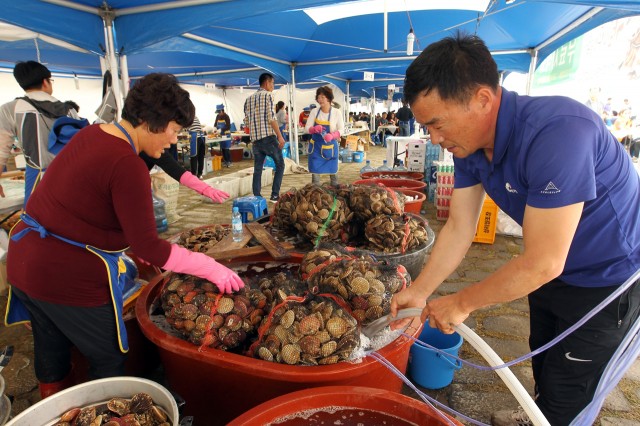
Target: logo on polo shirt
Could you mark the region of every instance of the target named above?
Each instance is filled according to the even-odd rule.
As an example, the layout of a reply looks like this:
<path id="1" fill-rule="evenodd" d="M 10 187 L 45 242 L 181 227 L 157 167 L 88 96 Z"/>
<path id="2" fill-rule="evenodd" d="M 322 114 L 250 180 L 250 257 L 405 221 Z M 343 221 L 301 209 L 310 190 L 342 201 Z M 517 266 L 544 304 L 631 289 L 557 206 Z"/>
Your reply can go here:
<path id="1" fill-rule="evenodd" d="M 556 186 L 551 180 L 547 185 L 545 189 L 540 192 L 543 194 L 556 194 L 562 191 L 558 188 Z"/>
<path id="2" fill-rule="evenodd" d="M 514 189 L 508 181 L 505 185 L 506 190 L 510 193 L 516 193 L 517 195 L 518 191 L 515 188 Z"/>

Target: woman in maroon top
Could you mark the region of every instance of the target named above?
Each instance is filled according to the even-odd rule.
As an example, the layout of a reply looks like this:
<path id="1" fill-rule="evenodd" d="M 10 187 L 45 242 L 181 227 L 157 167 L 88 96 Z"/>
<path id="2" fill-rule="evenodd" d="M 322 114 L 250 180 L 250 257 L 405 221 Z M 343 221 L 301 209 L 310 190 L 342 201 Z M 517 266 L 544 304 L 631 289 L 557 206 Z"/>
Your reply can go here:
<path id="1" fill-rule="evenodd" d="M 92 125 L 79 132 L 53 161 L 27 203 L 22 220 L 12 230 L 7 261 L 8 280 L 12 285 L 6 323 L 30 319 L 33 327 L 35 354 L 35 369 L 43 398 L 64 388 L 70 371 L 70 346 L 75 345 L 89 361 L 91 379 L 123 375 L 125 355 L 128 348 L 122 315 L 122 293 L 118 282 L 121 252 L 129 246 L 136 255 L 167 270 L 195 275 L 215 283 L 221 292 L 236 291 L 245 285 L 235 273 L 202 253 L 195 253 L 159 238 L 156 230 L 148 168 L 138 154 L 142 152 L 153 158 L 159 158 L 164 149 L 177 142 L 177 135 L 181 128 L 190 126 L 196 113 L 187 91 L 179 87 L 176 77 L 166 74 L 151 74 L 138 81 L 127 95 L 120 123 Z"/>

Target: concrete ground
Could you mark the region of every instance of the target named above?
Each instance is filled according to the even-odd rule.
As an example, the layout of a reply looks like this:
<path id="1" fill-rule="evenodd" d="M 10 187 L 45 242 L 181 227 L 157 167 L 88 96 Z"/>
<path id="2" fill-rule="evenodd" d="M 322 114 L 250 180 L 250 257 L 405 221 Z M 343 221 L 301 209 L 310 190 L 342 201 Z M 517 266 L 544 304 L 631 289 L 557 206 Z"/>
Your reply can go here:
<path id="1" fill-rule="evenodd" d="M 464 365 L 455 375 L 451 385 L 436 391 L 423 390 L 444 404 L 480 422 L 489 423 L 492 411 L 517 407 L 517 401 L 496 373 L 478 370 Z M 525 298 L 475 311 L 465 323 L 479 335 L 506 361 L 515 359 L 529 352 L 528 343 L 528 305 Z M 15 346 L 15 355 L 7 367 L 1 373 L 6 382 L 5 393 L 13 399 L 12 414 L 17 414 L 39 400 L 33 366 L 33 340 L 31 334 L 25 327 L 0 327 L 0 348 L 10 344 Z M 440 287 L 436 293 L 441 295 L 454 293 L 468 284 L 482 279 L 522 251 L 522 239 L 498 235 L 494 244 L 473 244 L 465 259 L 457 269 Z M 640 361 L 637 360 L 608 398 L 595 425 L 640 426 Z M 187 229 L 215 223 L 229 223 L 231 215 L 231 200 L 219 205 L 205 202 L 201 196 L 181 186 L 179 194 L 177 212 L 182 218 L 169 225 L 169 230 L 160 236 L 167 237 Z M 510 368 L 529 393 L 534 389 L 529 360 Z M 349 183 L 359 178 L 359 169 L 365 164 L 359 163 L 344 163 L 340 165 L 339 178 L 341 183 Z M 283 180 L 281 193 L 293 187 L 300 188 L 312 180 L 310 174 L 286 174 Z M 486 365 L 476 350 L 465 341 L 460 350 L 461 357 L 477 364 Z M 444 223 L 436 220 L 436 211 L 432 204 L 425 203 L 423 207 L 425 215 L 436 235 Z M 214 177 L 253 166 L 253 160 L 247 159 L 234 164 L 229 168 L 207 174 L 204 179 Z M 367 155 L 374 167 L 381 166 L 386 151 L 380 147 L 371 147 Z M 271 185 L 262 188 L 262 195 L 269 198 Z M 7 296 L 3 296 L 0 302 L 3 311 Z M 406 386 L 403 393 L 415 396 Z M 301 164 L 307 164 L 303 156 Z M 271 212 L 274 204 L 268 204 Z"/>

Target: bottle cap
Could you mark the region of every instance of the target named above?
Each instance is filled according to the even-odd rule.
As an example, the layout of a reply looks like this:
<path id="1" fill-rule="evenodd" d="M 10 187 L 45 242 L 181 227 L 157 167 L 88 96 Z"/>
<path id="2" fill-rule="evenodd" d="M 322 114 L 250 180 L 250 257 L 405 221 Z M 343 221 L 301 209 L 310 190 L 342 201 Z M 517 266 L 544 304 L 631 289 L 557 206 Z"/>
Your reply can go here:
<path id="1" fill-rule="evenodd" d="M 235 206 L 232 210 L 234 213 L 239 212 L 239 207 Z"/>

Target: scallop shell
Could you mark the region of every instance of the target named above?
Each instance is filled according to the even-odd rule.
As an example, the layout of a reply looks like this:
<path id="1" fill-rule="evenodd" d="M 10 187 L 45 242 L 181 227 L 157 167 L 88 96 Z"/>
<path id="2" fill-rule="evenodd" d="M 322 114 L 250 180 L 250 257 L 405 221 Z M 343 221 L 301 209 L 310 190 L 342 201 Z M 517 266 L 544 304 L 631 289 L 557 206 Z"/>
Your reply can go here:
<path id="1" fill-rule="evenodd" d="M 323 220 L 326 220 L 329 216 L 329 211 L 326 209 L 320 209 L 318 212 L 318 217 Z"/>
<path id="2" fill-rule="evenodd" d="M 321 343 L 325 343 L 331 340 L 331 336 L 328 331 L 324 330 L 322 330 L 315 334 L 315 338 L 316 336 L 320 341 Z"/>
<path id="3" fill-rule="evenodd" d="M 380 306 L 373 306 L 368 309 L 367 308 L 366 315 L 367 319 L 372 320 L 382 317 L 383 313 L 383 308 Z"/>
<path id="4" fill-rule="evenodd" d="M 354 277 L 349 284 L 352 292 L 358 295 L 361 295 L 368 292 L 369 290 L 370 285 L 367 279 L 363 277 Z"/>
<path id="5" fill-rule="evenodd" d="M 292 344 L 287 344 L 282 348 L 281 355 L 283 361 L 288 364 L 293 365 L 297 364 L 300 360 L 300 346 Z"/>
<path id="6" fill-rule="evenodd" d="M 299 330 L 301 334 L 306 335 L 311 335 L 316 334 L 319 330 L 321 328 L 322 324 L 319 318 L 315 315 L 310 315 L 303 318 L 299 323 Z"/>
<path id="7" fill-rule="evenodd" d="M 322 358 L 317 362 L 321 365 L 324 365 L 335 364 L 340 361 L 340 357 L 337 355 L 330 355 L 330 356 L 323 358 Z"/>
<path id="8" fill-rule="evenodd" d="M 375 279 L 372 279 L 368 280 L 371 292 L 377 294 L 381 295 L 384 294 L 385 290 L 385 286 L 380 280 L 373 278 Z"/>
<path id="9" fill-rule="evenodd" d="M 371 294 L 367 299 L 369 306 L 381 306 L 383 301 L 383 298 L 379 295 L 375 294 Z"/>
<path id="10" fill-rule="evenodd" d="M 338 317 L 332 317 L 327 321 L 326 326 L 327 331 L 334 337 L 341 337 L 344 333 L 348 331 L 349 325 L 345 319 Z"/>
<path id="11" fill-rule="evenodd" d="M 266 361 L 273 361 L 273 355 L 270 350 L 265 347 L 262 346 L 258 348 L 258 357 Z"/>
<path id="12" fill-rule="evenodd" d="M 308 354 L 314 356 L 319 356 L 321 348 L 321 343 L 319 339 L 315 336 L 305 336 L 300 339 L 297 343 L 303 353 L 304 354 Z"/>
<path id="13" fill-rule="evenodd" d="M 280 324 L 286 329 L 287 329 L 292 326 L 293 323 L 295 319 L 295 315 L 293 311 L 292 310 L 288 310 L 281 316 L 280 320 Z"/>
<path id="14" fill-rule="evenodd" d="M 332 340 L 323 344 L 320 348 L 320 354 L 322 357 L 326 357 L 332 354 L 336 351 L 337 347 L 337 342 L 336 342 Z"/>
<path id="15" fill-rule="evenodd" d="M 234 306 L 234 301 L 232 298 L 226 297 L 222 297 L 218 303 L 217 310 L 217 312 L 221 314 L 225 314 L 230 312 L 233 310 Z"/>

